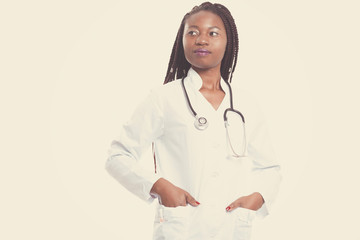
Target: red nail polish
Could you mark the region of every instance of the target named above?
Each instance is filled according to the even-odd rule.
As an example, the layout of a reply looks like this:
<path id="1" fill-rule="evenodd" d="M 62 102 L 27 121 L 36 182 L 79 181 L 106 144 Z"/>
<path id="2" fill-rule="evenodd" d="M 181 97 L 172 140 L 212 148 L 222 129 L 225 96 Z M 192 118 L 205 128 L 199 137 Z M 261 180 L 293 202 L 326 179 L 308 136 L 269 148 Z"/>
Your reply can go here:
<path id="1" fill-rule="evenodd" d="M 229 205 L 226 209 L 226 211 L 229 211 L 230 210 L 230 206 Z"/>
<path id="2" fill-rule="evenodd" d="M 197 201 L 196 202 L 199 206 L 200 203 Z"/>

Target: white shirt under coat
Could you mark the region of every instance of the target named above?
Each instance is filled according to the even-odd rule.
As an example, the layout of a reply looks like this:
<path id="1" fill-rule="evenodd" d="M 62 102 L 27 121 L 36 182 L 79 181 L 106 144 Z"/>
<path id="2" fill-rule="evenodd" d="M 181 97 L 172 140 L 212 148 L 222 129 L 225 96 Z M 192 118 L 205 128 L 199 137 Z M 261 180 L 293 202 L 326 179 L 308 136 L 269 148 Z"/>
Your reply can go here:
<path id="1" fill-rule="evenodd" d="M 199 116 L 205 116 L 209 123 L 207 130 L 200 131 L 194 127 L 194 117 L 188 107 L 181 84 L 181 79 L 166 84 L 152 91 L 146 99 L 138 106 L 130 120 L 122 128 L 119 137 L 112 142 L 106 166 L 107 171 L 127 189 L 145 201 L 151 202 L 155 199 L 149 194 L 154 183 L 161 177 L 190 193 L 201 204 L 195 208 L 191 206 L 172 208 L 165 207 L 158 204 L 155 216 L 154 233 L 154 239 L 250 239 L 251 222 L 255 215 L 262 217 L 267 215 L 277 193 L 281 178 L 278 165 L 269 140 L 265 121 L 254 99 L 247 92 L 240 89 L 233 89 L 234 108 L 243 114 L 246 122 L 247 150 L 247 157 L 243 158 L 233 157 L 228 145 L 223 117 L 224 110 L 230 106 L 229 89 L 225 82 L 221 78 L 221 87 L 225 92 L 225 97 L 216 111 L 199 90 L 202 85 L 202 78 L 191 68 L 185 80 L 185 84 L 192 106 Z M 265 203 L 259 210 L 255 211 L 242 208 L 236 209 L 230 213 L 225 211 L 226 207 L 238 198 L 258 191 L 263 196 Z M 143 153 L 151 147 L 153 142 L 156 158 L 156 174 L 154 169 L 143 169 L 138 163 Z"/>

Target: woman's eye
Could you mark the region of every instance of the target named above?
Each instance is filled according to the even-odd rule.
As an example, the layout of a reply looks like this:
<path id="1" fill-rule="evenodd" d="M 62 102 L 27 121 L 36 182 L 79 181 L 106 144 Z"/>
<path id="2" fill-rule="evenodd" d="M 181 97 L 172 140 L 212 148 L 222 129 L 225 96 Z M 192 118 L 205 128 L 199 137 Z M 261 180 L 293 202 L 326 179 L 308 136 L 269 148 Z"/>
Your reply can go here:
<path id="1" fill-rule="evenodd" d="M 188 35 L 194 36 L 197 35 L 197 32 L 195 31 L 190 31 L 189 30 Z"/>
<path id="2" fill-rule="evenodd" d="M 220 33 L 214 32 L 210 32 L 210 36 L 218 36 L 219 34 Z"/>

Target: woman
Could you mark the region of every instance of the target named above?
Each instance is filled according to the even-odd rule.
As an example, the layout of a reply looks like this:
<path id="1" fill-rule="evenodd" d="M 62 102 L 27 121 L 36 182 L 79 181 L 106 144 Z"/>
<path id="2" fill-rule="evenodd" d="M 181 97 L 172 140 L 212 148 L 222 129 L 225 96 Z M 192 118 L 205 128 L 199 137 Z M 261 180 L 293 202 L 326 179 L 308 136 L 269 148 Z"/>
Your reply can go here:
<path id="1" fill-rule="evenodd" d="M 174 44 L 164 85 L 152 91 L 148 97 L 136 110 L 130 121 L 123 126 L 120 137 L 112 143 L 109 158 L 106 165 L 108 172 L 130 191 L 148 202 L 158 199 L 154 228 L 154 239 L 250 239 L 251 223 L 255 215 L 266 216 L 276 194 L 280 180 L 279 168 L 271 149 L 264 121 L 252 98 L 246 92 L 236 89 L 233 93 L 229 84 L 236 66 L 238 49 L 238 36 L 235 22 L 227 8 L 222 5 L 206 2 L 195 7 L 184 16 Z M 142 154 L 152 145 L 154 153 L 155 169 L 142 169 L 137 163 Z M 224 128 L 224 117 L 232 120 Z M 246 120 L 246 134 L 243 128 Z"/>

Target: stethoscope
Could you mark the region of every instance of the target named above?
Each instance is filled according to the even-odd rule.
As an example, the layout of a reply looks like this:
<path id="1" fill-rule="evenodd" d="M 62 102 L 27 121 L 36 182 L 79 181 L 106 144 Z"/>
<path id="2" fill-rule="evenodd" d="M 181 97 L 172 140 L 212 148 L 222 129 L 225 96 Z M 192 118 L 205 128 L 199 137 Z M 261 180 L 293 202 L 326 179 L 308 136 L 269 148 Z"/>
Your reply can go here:
<path id="1" fill-rule="evenodd" d="M 245 157 L 246 155 L 246 149 L 247 141 L 246 143 L 245 124 L 245 119 L 242 113 L 239 111 L 233 108 L 233 102 L 232 89 L 230 85 L 226 80 L 225 82 L 229 88 L 230 102 L 230 108 L 227 108 L 224 112 L 223 117 L 226 130 L 226 134 L 228 139 L 229 145 L 233 153 L 234 158 L 235 157 Z M 227 116 L 228 112 L 232 112 L 240 116 L 242 121 L 243 139 L 242 145 L 240 151 L 239 150 L 236 152 L 233 147 L 231 143 L 231 140 L 229 135 L 228 126 L 230 126 Z M 209 124 L 207 119 L 203 116 L 198 116 L 198 115 L 195 111 L 192 106 L 188 95 L 185 87 L 184 80 L 186 76 L 184 75 L 181 81 L 182 86 L 185 96 L 187 104 L 195 118 L 194 124 L 195 128 L 201 131 L 206 129 L 207 128 Z M 240 152 L 240 154 L 238 153 L 237 152 Z"/>

